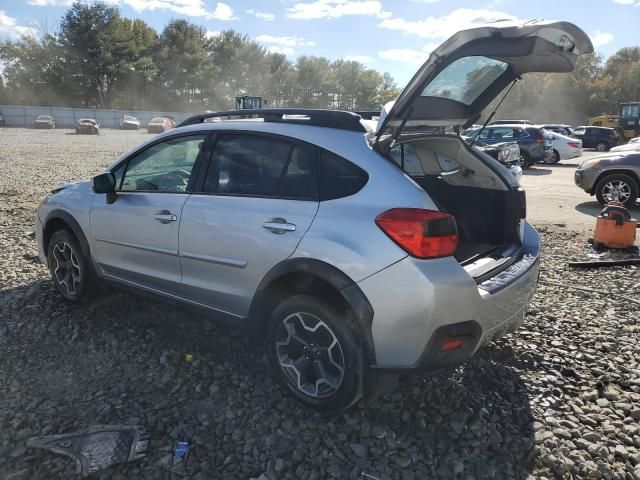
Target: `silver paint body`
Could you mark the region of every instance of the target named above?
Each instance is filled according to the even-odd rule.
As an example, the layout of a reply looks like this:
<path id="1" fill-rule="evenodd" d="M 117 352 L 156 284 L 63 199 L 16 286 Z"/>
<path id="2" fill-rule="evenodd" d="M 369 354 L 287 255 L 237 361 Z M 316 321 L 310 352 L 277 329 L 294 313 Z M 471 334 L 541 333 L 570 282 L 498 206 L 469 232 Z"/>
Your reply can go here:
<path id="1" fill-rule="evenodd" d="M 335 266 L 360 286 L 373 308 L 374 314 L 372 330 L 378 366 L 407 367 L 416 364 L 432 332 L 439 326 L 474 319 L 484 328 L 481 344 L 520 325 L 536 284 L 538 273 L 538 263 L 496 294 L 487 294 L 453 257 L 430 260 L 413 259 L 385 235 L 375 223 L 376 216 L 390 208 L 404 207 L 438 209 L 431 198 L 405 174 L 370 148 L 363 133 L 311 126 L 271 123 L 230 121 L 203 124 L 171 130 L 149 142 L 187 132 L 231 129 L 284 135 L 320 146 L 349 160 L 369 173 L 369 181 L 357 194 L 339 199 L 319 202 L 196 194 L 121 192 L 113 204 L 106 204 L 105 195 L 93 193 L 88 182 L 76 183 L 45 199 L 38 210 L 36 229 L 41 258 L 46 261 L 42 247 L 43 223 L 52 210 L 64 210 L 75 219 L 89 242 L 92 261 L 98 275 L 228 314 L 243 322 L 257 288 L 268 271 L 285 259 L 302 257 L 319 260 Z M 520 230 L 524 247 L 538 255 L 539 239 L 534 229 L 523 220 Z M 263 227 L 263 223 L 275 219 L 283 219 L 296 226 L 295 230 L 277 234 Z M 155 214 L 175 215 L 175 221 L 158 221 Z M 145 145 L 126 154 L 107 168 L 113 168 Z M 511 176 L 507 176 L 512 186 L 518 182 Z"/>

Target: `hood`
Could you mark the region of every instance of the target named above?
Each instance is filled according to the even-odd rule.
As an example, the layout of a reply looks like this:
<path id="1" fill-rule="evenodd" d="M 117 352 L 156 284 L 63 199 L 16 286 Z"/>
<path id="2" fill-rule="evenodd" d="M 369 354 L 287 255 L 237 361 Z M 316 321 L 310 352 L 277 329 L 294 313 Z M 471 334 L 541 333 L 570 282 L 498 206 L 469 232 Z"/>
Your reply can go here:
<path id="1" fill-rule="evenodd" d="M 577 57 L 581 54 L 593 52 L 593 47 L 587 34 L 571 23 L 563 22 L 532 20 L 524 23 L 500 21 L 481 27 L 458 32 L 437 48 L 417 72 L 393 104 L 386 104 L 381 114 L 376 133 L 376 142 L 384 143 L 407 134 L 427 132 L 435 127 L 459 127 L 472 124 L 479 118 L 483 110 L 505 87 L 525 73 L 534 72 L 571 72 L 575 67 Z"/>

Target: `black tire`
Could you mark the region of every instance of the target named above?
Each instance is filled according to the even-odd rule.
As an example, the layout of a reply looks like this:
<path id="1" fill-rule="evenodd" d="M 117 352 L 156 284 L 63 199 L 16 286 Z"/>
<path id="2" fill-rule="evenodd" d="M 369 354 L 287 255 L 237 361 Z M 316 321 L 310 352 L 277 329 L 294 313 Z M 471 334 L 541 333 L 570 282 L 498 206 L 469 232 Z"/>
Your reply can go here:
<path id="1" fill-rule="evenodd" d="M 606 142 L 602 141 L 598 142 L 597 142 L 595 146 L 596 151 L 603 152 L 609 150 L 609 146 Z"/>
<path id="2" fill-rule="evenodd" d="M 75 236 L 67 230 L 58 230 L 51 237 L 48 246 L 47 257 L 52 280 L 57 289 L 64 298 L 75 303 L 87 301 L 96 293 L 96 281 L 95 274 L 89 260 L 84 254 Z M 66 262 L 62 266 L 61 262 Z"/>
<path id="3" fill-rule="evenodd" d="M 549 155 L 544 159 L 544 163 L 548 165 L 552 165 L 557 164 L 560 160 L 560 156 L 558 151 L 557 150 L 553 150 L 550 155 Z"/>
<path id="4" fill-rule="evenodd" d="M 522 152 L 523 161 L 522 162 L 522 167 L 523 169 L 527 169 L 531 167 L 532 166 L 534 162 L 531 161 L 531 159 L 530 155 L 526 152 Z"/>
<path id="5" fill-rule="evenodd" d="M 363 391 L 365 356 L 355 334 L 354 322 L 348 314 L 340 313 L 324 302 L 310 295 L 295 295 L 284 300 L 274 310 L 269 320 L 267 335 L 267 349 L 271 370 L 274 376 L 295 398 L 311 408 L 323 411 L 336 411 L 348 408 L 360 399 Z M 318 377 L 320 373 L 325 375 L 329 381 L 321 382 Z M 302 382 L 293 379 L 305 378 Z M 342 366 L 341 370 L 335 365 Z"/>
<path id="6" fill-rule="evenodd" d="M 634 206 L 637 198 L 638 198 L 639 186 L 634 178 L 625 174 L 610 174 L 612 175 L 607 175 L 600 179 L 595 190 L 596 197 L 599 203 L 604 206 L 612 200 L 621 201 L 625 207 L 629 208 Z M 612 187 L 615 188 L 622 193 L 627 193 L 628 195 L 622 196 L 618 196 L 618 198 L 610 198 L 610 194 Z"/>

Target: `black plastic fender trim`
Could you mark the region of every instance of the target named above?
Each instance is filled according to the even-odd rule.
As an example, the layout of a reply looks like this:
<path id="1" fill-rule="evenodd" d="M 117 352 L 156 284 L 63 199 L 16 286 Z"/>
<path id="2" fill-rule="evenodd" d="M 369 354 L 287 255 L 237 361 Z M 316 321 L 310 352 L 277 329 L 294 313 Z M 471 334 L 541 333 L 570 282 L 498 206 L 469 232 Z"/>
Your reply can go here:
<path id="1" fill-rule="evenodd" d="M 89 244 L 80 225 L 71 214 L 63 210 L 55 209 L 48 214 L 43 223 L 43 232 L 45 232 L 50 222 L 57 219 L 64 221 L 71 229 L 79 243 L 83 253 L 87 258 L 91 258 L 91 252 Z M 47 254 L 48 244 L 45 251 L 45 255 Z"/>
<path id="2" fill-rule="evenodd" d="M 256 319 L 259 306 L 265 302 L 264 293 L 273 282 L 286 275 L 294 273 L 305 273 L 324 281 L 334 287 L 340 294 L 351 310 L 359 328 L 369 364 L 375 364 L 375 351 L 372 333 L 372 324 L 374 313 L 372 306 L 358 285 L 346 274 L 334 266 L 320 260 L 307 258 L 294 258 L 283 261 L 271 269 L 265 276 L 258 287 L 250 308 L 250 319 Z"/>

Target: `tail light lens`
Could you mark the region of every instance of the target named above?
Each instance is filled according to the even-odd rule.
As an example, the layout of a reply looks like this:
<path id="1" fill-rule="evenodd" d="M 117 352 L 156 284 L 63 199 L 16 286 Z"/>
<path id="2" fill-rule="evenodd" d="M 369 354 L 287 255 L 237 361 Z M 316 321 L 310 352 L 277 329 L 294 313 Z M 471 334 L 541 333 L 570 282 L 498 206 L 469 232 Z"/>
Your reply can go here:
<path id="1" fill-rule="evenodd" d="M 435 258 L 453 255 L 458 246 L 459 238 L 456 223 L 453 216 L 442 212 L 422 209 L 402 208 L 387 210 L 376 218 L 376 225 L 395 242 L 412 256 L 419 258 Z"/>
<path id="2" fill-rule="evenodd" d="M 537 134 L 535 138 L 535 141 L 538 143 L 543 144 L 545 140 L 543 135 L 539 134 Z"/>
<path id="3" fill-rule="evenodd" d="M 579 148 L 581 146 L 579 142 L 568 142 L 568 145 L 571 147 L 575 148 Z"/>
<path id="4" fill-rule="evenodd" d="M 519 218 L 522 219 L 526 219 L 526 215 L 527 211 L 526 206 L 526 194 L 525 190 L 521 187 L 518 187 L 518 194 L 520 206 L 519 213 Z"/>

